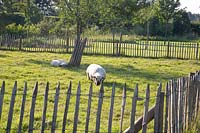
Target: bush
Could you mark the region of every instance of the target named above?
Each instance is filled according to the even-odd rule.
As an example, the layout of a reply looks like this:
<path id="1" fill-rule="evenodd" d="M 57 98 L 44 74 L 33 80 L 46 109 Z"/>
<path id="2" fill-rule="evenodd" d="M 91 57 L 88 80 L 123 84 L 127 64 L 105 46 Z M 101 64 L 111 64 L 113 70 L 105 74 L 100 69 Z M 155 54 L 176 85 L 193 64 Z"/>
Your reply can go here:
<path id="1" fill-rule="evenodd" d="M 7 25 L 6 28 L 6 33 L 13 34 L 22 35 L 26 35 L 27 33 L 32 35 L 39 34 L 40 31 L 38 27 L 37 26 L 32 24 L 33 25 L 26 25 L 24 26 L 20 24 L 18 25 L 14 23 Z"/>

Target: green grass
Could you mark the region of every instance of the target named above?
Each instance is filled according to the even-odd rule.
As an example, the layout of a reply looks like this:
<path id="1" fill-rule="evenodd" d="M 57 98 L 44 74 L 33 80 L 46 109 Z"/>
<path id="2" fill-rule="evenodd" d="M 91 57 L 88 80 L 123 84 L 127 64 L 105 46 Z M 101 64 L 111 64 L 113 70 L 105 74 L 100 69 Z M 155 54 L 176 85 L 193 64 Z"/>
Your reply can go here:
<path id="1" fill-rule="evenodd" d="M 163 90 L 164 90 L 166 82 L 173 78 L 179 78 L 177 77 L 187 76 L 189 72 L 194 72 L 200 68 L 198 62 L 194 60 L 147 59 L 141 58 L 133 58 L 101 56 L 82 56 L 81 67 L 72 67 L 62 68 L 49 66 L 52 59 L 62 59 L 69 61 L 71 54 L 38 53 L 18 52 L 0 51 L 0 83 L 5 80 L 6 84 L 6 93 L 4 98 L 3 113 L 2 118 L 0 121 L 0 128 L 6 128 L 9 106 L 14 81 L 18 81 L 18 87 L 14 111 L 12 127 L 14 129 L 18 128 L 20 110 L 24 81 L 27 81 L 28 85 L 28 92 L 25 108 L 25 114 L 23 124 L 23 129 L 27 131 L 29 120 L 29 114 L 33 88 L 36 81 L 39 81 L 39 90 L 36 103 L 36 111 L 34 123 L 34 129 L 40 129 L 41 127 L 44 89 L 47 81 L 50 81 L 50 93 L 48 102 L 47 113 L 46 128 L 50 130 L 51 126 L 55 90 L 58 82 L 60 82 L 61 86 L 58 109 L 57 126 L 57 132 L 61 132 L 62 122 L 67 88 L 71 80 L 72 82 L 72 94 L 76 93 L 79 80 L 81 84 L 81 94 L 89 94 L 90 81 L 87 80 L 85 72 L 88 65 L 92 63 L 96 63 L 101 65 L 106 69 L 107 75 L 104 86 L 104 96 L 111 96 L 112 83 L 116 81 L 116 93 L 113 120 L 113 132 L 119 132 L 122 89 L 125 82 L 127 86 L 127 99 L 123 126 L 123 130 L 127 128 L 129 125 L 131 106 L 131 97 L 133 94 L 134 88 L 137 82 L 139 85 L 139 96 L 144 98 L 145 94 L 145 90 L 148 83 L 150 84 L 150 93 L 151 97 L 150 102 L 150 107 L 154 106 L 156 93 L 159 82 L 163 82 Z M 105 97 L 102 108 L 101 125 L 101 132 L 106 132 L 107 127 L 110 102 L 110 97 Z M 87 105 L 87 97 L 83 95 L 81 97 L 79 116 L 78 130 L 84 130 Z M 73 121 L 76 96 L 73 95 L 71 98 L 69 111 L 67 119 L 67 131 L 71 132 L 73 128 Z M 89 126 L 90 131 L 94 131 L 95 129 L 96 114 L 98 98 L 93 96 L 91 111 L 90 125 Z M 137 109 L 136 116 L 137 118 L 142 115 L 144 101 L 139 101 L 137 104 Z M 99 86 L 93 85 L 93 94 L 98 96 Z M 151 132 L 153 124 L 149 125 L 149 132 Z M 38 130 L 34 131 L 38 133 Z"/>

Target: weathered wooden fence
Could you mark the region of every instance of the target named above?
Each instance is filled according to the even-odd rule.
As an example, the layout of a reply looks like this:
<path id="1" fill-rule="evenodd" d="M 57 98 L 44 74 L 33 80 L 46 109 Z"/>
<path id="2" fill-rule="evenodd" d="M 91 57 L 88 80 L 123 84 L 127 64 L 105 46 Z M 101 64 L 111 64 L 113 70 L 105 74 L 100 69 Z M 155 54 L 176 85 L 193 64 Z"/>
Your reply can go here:
<path id="1" fill-rule="evenodd" d="M 172 80 L 167 83 L 165 93 L 162 90 L 162 84 L 160 83 L 157 90 L 155 105 L 149 109 L 150 93 L 150 87 L 148 83 L 146 90 L 146 96 L 143 98 L 139 97 L 138 88 L 137 83 L 132 96 L 127 96 L 127 91 L 126 84 L 124 85 L 121 98 L 121 110 L 114 108 L 115 99 L 119 96 L 115 96 L 116 85 L 113 82 L 112 90 L 110 96 L 104 94 L 104 85 L 101 85 L 97 95 L 93 93 L 93 87 L 91 83 L 88 94 L 81 94 L 81 85 L 79 81 L 76 93 L 72 93 L 72 85 L 71 81 L 65 94 L 65 104 L 59 105 L 60 94 L 61 87 L 59 82 L 56 88 L 56 92 L 52 101 L 49 99 L 50 93 L 49 95 L 50 88 L 47 82 L 45 92 L 43 95 L 38 94 L 39 89 L 37 81 L 35 85 L 31 97 L 27 97 L 27 83 L 25 82 L 20 105 L 19 102 L 15 107 L 16 101 L 16 96 L 21 94 L 16 93 L 18 89 L 17 82 L 15 82 L 11 95 L 5 92 L 6 88 L 4 80 L 0 91 L 0 122 L 6 120 L 2 118 L 2 114 L 7 114 L 7 124 L 0 124 L 0 132 L 10 132 L 14 130 L 20 132 L 25 131 L 31 132 L 38 131 L 42 132 L 46 131 L 57 132 L 55 131 L 64 132 L 127 132 L 137 132 L 141 130 L 145 133 L 149 122 L 154 120 L 154 132 L 183 132 L 186 128 L 190 127 L 191 121 L 196 119 L 199 111 L 200 91 L 200 72 L 192 73 L 187 77 Z M 124 121 L 125 112 L 127 98 L 132 98 L 130 115 L 128 117 L 129 128 L 124 131 L 123 125 Z M 144 108 L 143 115 L 135 121 L 137 104 L 140 100 L 144 100 Z M 52 110 L 52 119 L 50 123 L 45 119 L 49 115 L 48 110 L 49 103 L 53 102 Z M 40 106 L 36 109 L 36 100 L 39 95 L 43 97 L 43 107 Z M 78 129 L 79 123 L 83 123 L 80 118 L 82 113 L 84 113 L 85 129 Z M 5 95 L 7 95 L 11 98 L 9 108 L 5 108 L 7 103 L 4 99 Z M 105 102 L 106 97 L 110 99 L 110 108 L 102 109 L 104 104 L 109 104 L 109 101 Z M 117 120 L 120 129 L 116 131 L 112 128 L 117 128 L 112 123 Z M 81 104 L 88 105 L 84 111 L 80 111 Z M 30 98 L 31 104 L 25 108 L 25 103 L 27 102 L 27 98 Z M 105 109 L 108 112 L 106 120 L 102 120 L 102 115 L 105 115 Z M 38 117 L 38 108 L 43 108 L 41 116 Z M 117 112 L 119 119 L 114 119 L 113 112 Z M 28 118 L 28 125 L 23 125 L 24 118 Z M 15 119 L 19 120 L 19 122 L 12 123 L 13 121 L 13 115 L 15 115 Z M 14 111 L 17 105 L 21 107 L 19 111 Z M 91 130 L 89 124 L 95 125 L 95 129 Z M 37 119 L 37 125 L 41 128 L 34 127 L 34 123 Z M 95 119 L 95 124 L 90 122 L 93 116 Z M 73 123 L 73 126 L 66 128 L 69 123 Z M 97 103 L 93 104 L 95 96 L 97 99 Z M 87 97 L 87 100 L 81 100 L 81 97 Z M 24 110 L 30 107 L 28 114 Z M 73 117 L 73 121 L 69 121 L 68 117 Z M 16 128 L 12 128 L 12 124 L 17 124 Z M 96 111 L 90 109 L 95 105 Z M 59 112 L 58 108 L 62 108 L 64 111 Z M 69 112 L 70 108 L 74 108 L 72 113 Z M 72 107 L 69 107 L 73 100 L 74 104 Z M 16 113 L 19 113 L 19 118 L 16 118 Z M 107 129 L 102 129 L 102 125 L 104 125 Z M 63 116 L 58 120 L 58 115 Z M 71 98 L 75 95 L 75 99 Z M 61 121 L 62 125 L 57 121 Z M 108 126 L 105 126 L 106 122 Z M 8 113 L 4 112 L 8 111 Z"/>
<path id="2" fill-rule="evenodd" d="M 200 60 L 199 43 L 197 42 L 182 42 L 160 41 L 142 41 L 128 42 L 124 42 L 121 40 L 108 40 L 100 41 L 92 39 L 88 39 L 86 46 L 84 50 L 84 54 L 99 54 L 103 55 L 122 56 L 137 57 L 160 58 L 170 58 L 189 59 L 193 59 Z M 45 52 L 70 53 L 72 53 L 72 52 L 74 48 L 74 39 L 71 39 L 67 37 L 62 39 L 54 36 L 55 37 L 46 37 L 34 36 L 27 38 L 23 38 L 22 36 L 10 35 L 4 35 L 0 36 L 0 50 L 20 50 L 24 51 Z"/>

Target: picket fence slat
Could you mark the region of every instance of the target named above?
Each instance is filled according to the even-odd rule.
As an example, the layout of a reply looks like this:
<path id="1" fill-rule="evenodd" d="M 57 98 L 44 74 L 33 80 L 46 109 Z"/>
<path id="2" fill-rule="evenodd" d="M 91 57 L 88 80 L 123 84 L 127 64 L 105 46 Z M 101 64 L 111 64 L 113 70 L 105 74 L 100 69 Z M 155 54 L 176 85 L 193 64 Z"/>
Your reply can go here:
<path id="1" fill-rule="evenodd" d="M 13 116 L 13 112 L 15 100 L 16 95 L 17 91 L 17 81 L 15 81 L 14 86 L 12 92 L 11 100 L 10 103 L 10 107 L 8 115 L 8 119 L 7 124 L 6 133 L 10 133 L 12 121 Z"/>
<path id="2" fill-rule="evenodd" d="M 25 105 L 27 90 L 27 82 L 25 82 L 24 85 L 24 89 L 23 93 L 22 102 L 20 114 L 20 117 L 18 129 L 18 133 L 21 133 L 22 127 L 23 118 L 24 114 Z"/>
<path id="3" fill-rule="evenodd" d="M 2 112 L 3 104 L 4 97 L 5 89 L 5 81 L 3 81 L 2 84 L 0 94 L 0 121 L 1 119 Z"/>
<path id="4" fill-rule="evenodd" d="M 100 127 L 100 123 L 101 113 L 103 101 L 104 91 L 104 87 L 102 83 L 100 89 L 99 94 L 98 107 L 96 117 L 96 127 L 95 132 L 98 133 L 99 133 Z"/>
<path id="5" fill-rule="evenodd" d="M 146 95 L 144 107 L 144 115 L 142 125 L 142 133 L 146 133 L 147 127 L 147 122 L 148 118 L 147 120 L 148 116 L 148 112 L 149 104 L 150 93 L 150 89 L 149 84 L 147 84 Z"/>
<path id="6" fill-rule="evenodd" d="M 122 132 L 123 125 L 124 113 L 126 102 L 126 83 L 123 88 L 122 99 L 121 111 L 120 124 L 120 133 Z"/>
<path id="7" fill-rule="evenodd" d="M 31 133 L 32 133 L 34 129 L 33 130 L 34 121 L 34 117 L 35 105 L 38 91 L 38 82 L 35 83 L 37 84 L 35 84 L 32 96 L 32 100 L 30 112 L 29 123 L 28 132 Z"/>
<path id="8" fill-rule="evenodd" d="M 136 107 L 138 96 L 138 85 L 137 83 L 134 91 L 134 94 L 132 100 L 132 108 L 131 112 L 130 125 L 130 132 L 135 132 L 135 126 L 134 128 L 135 124 L 134 126 L 135 122 L 135 119 Z"/>
<path id="9" fill-rule="evenodd" d="M 111 133 L 112 131 L 112 125 L 113 111 L 114 105 L 115 91 L 115 85 L 117 84 L 113 83 L 112 90 L 111 98 L 110 105 L 110 109 L 108 121 L 108 133 Z"/>
<path id="10" fill-rule="evenodd" d="M 87 113 L 86 118 L 85 131 L 87 133 L 89 131 L 89 127 L 90 113 L 91 105 L 92 99 L 92 95 L 93 87 L 91 82 L 90 86 L 88 98 L 88 102 Z"/>
<path id="11" fill-rule="evenodd" d="M 70 83 L 68 87 L 66 99 L 65 103 L 65 107 L 63 119 L 62 129 L 62 133 L 65 133 L 65 129 L 66 125 L 67 117 L 69 106 L 71 94 L 72 83 L 70 80 Z"/>
<path id="12" fill-rule="evenodd" d="M 60 87 L 60 83 L 59 81 L 57 88 L 56 89 L 56 93 L 54 99 L 54 108 L 53 112 L 52 123 L 51 132 L 54 133 L 55 133 L 56 125 L 57 114 L 58 106 L 59 97 Z"/>
<path id="13" fill-rule="evenodd" d="M 49 82 L 47 82 L 44 95 L 44 103 L 43 107 L 42 120 L 41 133 L 44 133 L 45 127 L 46 116 L 47 108 L 48 99 L 49 87 Z"/>
<path id="14" fill-rule="evenodd" d="M 74 133 L 78 132 L 77 131 L 78 119 L 79 114 L 78 116 L 79 110 L 80 99 L 81 89 L 80 82 L 79 82 L 77 90 L 76 102 L 75 107 L 74 119 L 73 132 Z"/>

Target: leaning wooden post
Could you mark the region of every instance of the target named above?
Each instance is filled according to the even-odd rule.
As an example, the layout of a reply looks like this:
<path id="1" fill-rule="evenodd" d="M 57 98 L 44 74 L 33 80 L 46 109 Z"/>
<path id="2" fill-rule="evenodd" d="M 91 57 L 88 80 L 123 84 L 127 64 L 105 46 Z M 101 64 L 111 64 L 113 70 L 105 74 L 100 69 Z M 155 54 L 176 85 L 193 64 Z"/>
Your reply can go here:
<path id="1" fill-rule="evenodd" d="M 136 89 L 135 87 L 134 94 L 132 100 L 132 108 L 131 112 L 130 125 L 130 130 L 129 131 L 134 133 L 135 131 L 135 118 L 136 108 L 138 96 L 138 84 L 136 84 Z"/>
<path id="2" fill-rule="evenodd" d="M 4 82 L 3 80 L 1 89 L 0 94 L 0 121 L 1 119 L 2 110 L 3 106 L 3 102 L 5 90 L 5 80 Z"/>
<path id="3" fill-rule="evenodd" d="M 162 85 L 160 82 L 157 92 L 156 103 L 154 115 L 154 132 L 157 133 L 159 132 L 159 110 L 160 106 L 159 108 L 160 104 L 160 97 L 162 86 Z"/>
<path id="4" fill-rule="evenodd" d="M 99 94 L 98 107 L 96 117 L 96 128 L 95 132 L 98 133 L 99 133 L 100 127 L 100 122 L 101 114 L 102 106 L 103 102 L 104 90 L 103 84 L 102 83 L 100 89 Z"/>
<path id="5" fill-rule="evenodd" d="M 21 108 L 20 115 L 20 119 L 18 129 L 18 133 L 21 133 L 22 121 L 23 121 L 24 111 L 26 98 L 27 90 L 27 82 L 25 82 L 24 87 L 23 95 Z"/>
<path id="6" fill-rule="evenodd" d="M 62 129 L 62 133 L 65 133 L 65 129 L 66 125 L 67 115 L 69 107 L 71 93 L 72 83 L 70 80 L 70 83 L 68 87 L 66 99 L 65 103 L 65 107 L 63 119 Z"/>
<path id="7" fill-rule="evenodd" d="M 15 81 L 14 86 L 12 91 L 12 95 L 11 98 L 10 107 L 8 115 L 8 119 L 7 124 L 6 133 L 10 133 L 12 121 L 13 116 L 13 112 L 15 100 L 17 89 L 17 81 Z"/>
<path id="8" fill-rule="evenodd" d="M 111 133 L 112 131 L 112 125 L 113 111 L 114 105 L 115 91 L 115 83 L 113 83 L 112 90 L 111 99 L 110 110 L 109 114 L 109 118 L 108 121 L 109 119 L 108 126 L 108 133 Z"/>
<path id="9" fill-rule="evenodd" d="M 38 82 L 35 83 L 37 84 L 35 84 L 32 96 L 32 100 L 30 112 L 29 125 L 28 132 L 31 133 L 33 132 L 34 116 L 34 113 L 36 100 L 37 96 L 38 88 Z"/>
<path id="10" fill-rule="evenodd" d="M 77 131 L 78 117 L 79 109 L 80 99 L 81 91 L 80 80 L 79 83 L 77 90 L 76 103 L 75 108 L 74 119 L 73 132 L 74 133 L 78 132 Z"/>
<path id="11" fill-rule="evenodd" d="M 47 106 L 48 98 L 49 86 L 49 82 L 47 82 L 44 96 L 44 102 L 43 109 L 42 120 L 41 133 L 44 133 L 45 126 L 46 116 Z"/>
<path id="12" fill-rule="evenodd" d="M 88 132 L 89 125 L 90 115 L 91 104 L 92 98 L 92 91 L 93 87 L 91 82 L 90 86 L 88 98 L 88 102 L 87 113 L 86 119 L 85 130 L 86 133 Z"/>
<path id="13" fill-rule="evenodd" d="M 121 112 L 120 125 L 120 133 L 122 133 L 123 123 L 124 112 L 126 103 L 126 83 L 123 88 L 122 102 L 121 108 Z"/>
<path id="14" fill-rule="evenodd" d="M 150 93 L 150 89 L 149 84 L 147 84 L 146 95 L 145 103 L 144 108 L 144 113 L 142 125 L 142 133 L 146 133 L 147 128 L 147 124 L 148 112 L 149 103 Z"/>

